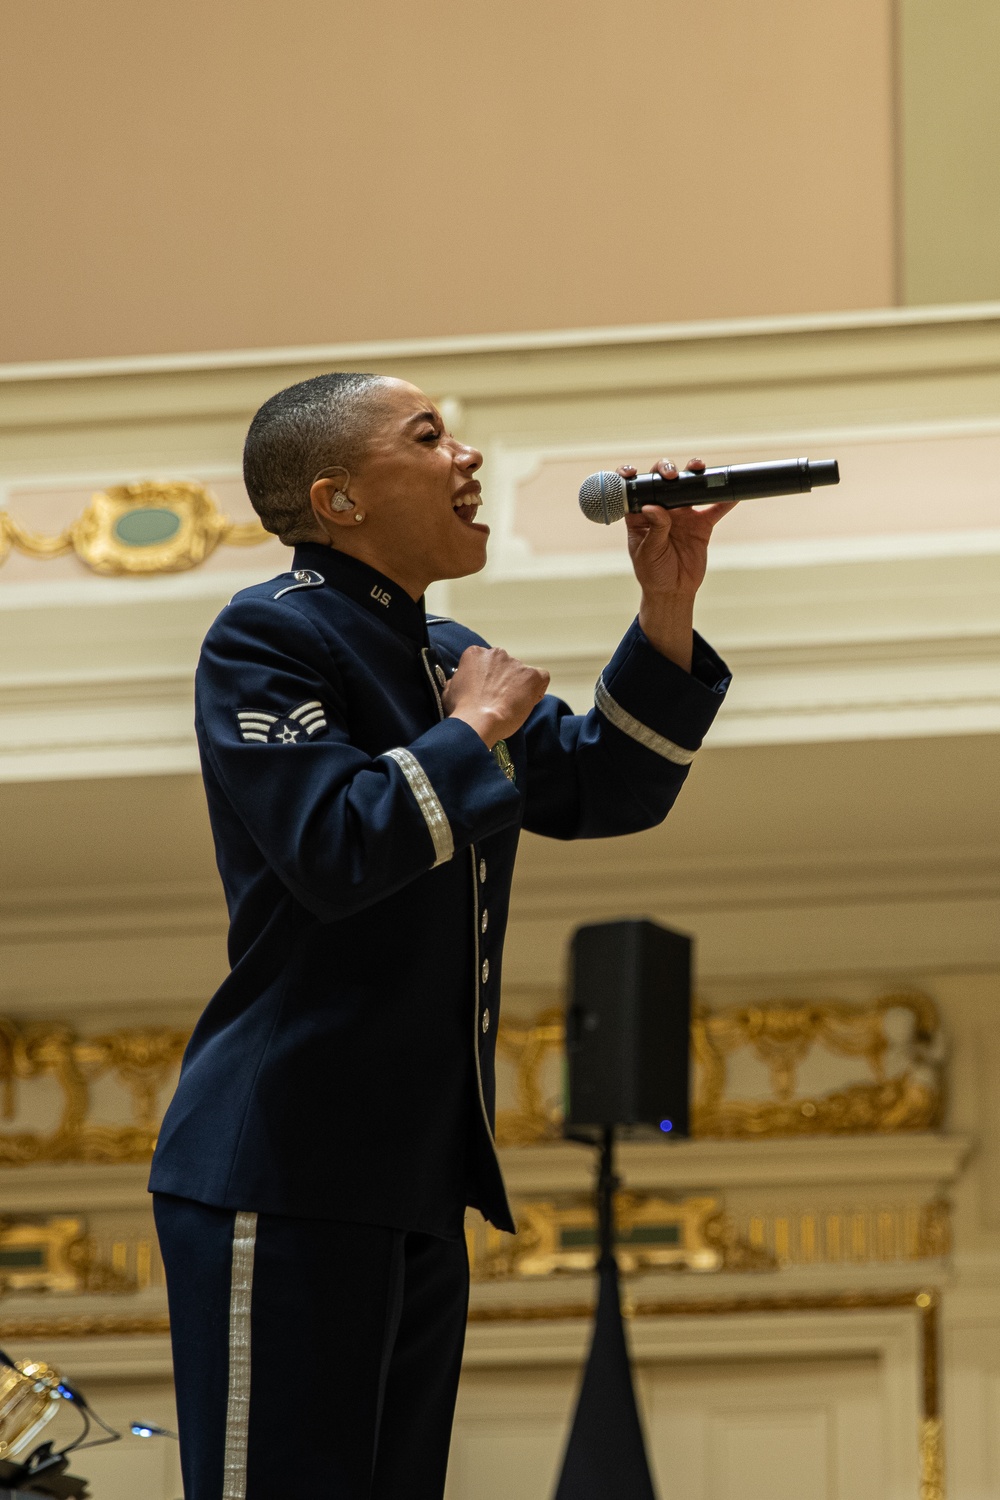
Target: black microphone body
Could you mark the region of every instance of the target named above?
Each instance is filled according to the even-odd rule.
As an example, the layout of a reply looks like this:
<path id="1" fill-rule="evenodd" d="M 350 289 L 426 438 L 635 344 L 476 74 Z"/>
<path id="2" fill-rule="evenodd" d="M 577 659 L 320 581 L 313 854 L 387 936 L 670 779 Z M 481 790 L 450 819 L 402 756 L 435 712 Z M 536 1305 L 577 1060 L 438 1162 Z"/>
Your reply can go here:
<path id="1" fill-rule="evenodd" d="M 580 488 L 580 507 L 589 519 L 606 524 L 621 518 L 626 510 L 639 513 L 644 505 L 652 504 L 669 509 L 708 503 L 809 492 L 813 487 L 840 483 L 837 460 L 811 461 L 805 458 L 771 462 L 708 468 L 701 472 L 681 471 L 675 479 L 665 479 L 657 473 L 638 475 L 630 480 L 611 472 L 591 475 Z"/>

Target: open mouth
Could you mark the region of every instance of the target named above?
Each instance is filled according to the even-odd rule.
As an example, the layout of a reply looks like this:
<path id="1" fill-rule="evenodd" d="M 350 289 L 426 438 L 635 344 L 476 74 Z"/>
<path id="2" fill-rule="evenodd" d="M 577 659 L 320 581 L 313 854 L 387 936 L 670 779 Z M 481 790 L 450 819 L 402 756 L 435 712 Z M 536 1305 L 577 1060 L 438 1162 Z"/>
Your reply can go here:
<path id="1" fill-rule="evenodd" d="M 467 524 L 475 523 L 477 514 L 482 502 L 477 498 L 470 498 L 462 502 L 454 504 L 453 509 L 457 517 Z"/>
<path id="2" fill-rule="evenodd" d="M 456 495 L 453 501 L 453 509 L 455 514 L 463 523 L 476 530 L 488 533 L 489 528 L 482 524 L 477 524 L 476 517 L 482 502 L 478 485 L 467 487 Z"/>

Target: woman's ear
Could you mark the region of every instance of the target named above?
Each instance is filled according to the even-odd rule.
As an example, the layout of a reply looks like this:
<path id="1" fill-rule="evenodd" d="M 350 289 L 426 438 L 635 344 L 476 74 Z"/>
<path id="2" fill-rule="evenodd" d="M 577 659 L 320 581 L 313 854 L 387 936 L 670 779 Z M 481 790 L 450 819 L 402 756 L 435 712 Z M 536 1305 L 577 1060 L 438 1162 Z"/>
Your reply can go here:
<path id="1" fill-rule="evenodd" d="M 350 477 L 346 470 L 340 470 L 330 475 L 317 478 L 310 488 L 310 500 L 316 520 L 328 535 L 332 535 L 332 528 L 354 527 L 360 514 L 347 492 Z"/>

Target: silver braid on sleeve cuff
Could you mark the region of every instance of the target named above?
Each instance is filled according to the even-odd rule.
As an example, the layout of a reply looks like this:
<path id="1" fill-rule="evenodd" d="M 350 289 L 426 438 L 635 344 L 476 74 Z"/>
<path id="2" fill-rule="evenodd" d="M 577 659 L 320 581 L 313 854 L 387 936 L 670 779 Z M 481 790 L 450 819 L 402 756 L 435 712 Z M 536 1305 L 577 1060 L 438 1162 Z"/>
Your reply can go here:
<path id="1" fill-rule="evenodd" d="M 609 693 L 602 675 L 598 680 L 595 690 L 595 706 L 609 722 L 626 735 L 663 758 L 679 766 L 689 766 L 693 760 L 696 752 L 690 751 L 678 745 L 644 725 L 625 710 Z"/>
<path id="2" fill-rule="evenodd" d="M 406 748 L 395 748 L 384 753 L 384 757 L 393 760 L 399 765 L 422 814 L 433 845 L 435 856 L 434 868 L 451 859 L 454 853 L 454 843 L 451 827 L 443 807 L 430 781 L 416 757 Z"/>

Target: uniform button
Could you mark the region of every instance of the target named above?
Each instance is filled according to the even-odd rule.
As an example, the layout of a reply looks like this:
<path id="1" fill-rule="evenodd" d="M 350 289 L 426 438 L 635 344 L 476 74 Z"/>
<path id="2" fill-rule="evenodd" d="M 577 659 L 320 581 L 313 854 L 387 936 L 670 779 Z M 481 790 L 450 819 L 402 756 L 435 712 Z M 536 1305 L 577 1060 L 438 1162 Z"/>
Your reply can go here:
<path id="1" fill-rule="evenodd" d="M 481 972 L 482 982 L 485 986 L 489 977 L 490 968 L 488 959 L 484 959 Z"/>
<path id="2" fill-rule="evenodd" d="M 482 1030 L 485 1035 L 489 1031 L 490 1021 L 490 1012 L 488 1008 L 486 1008 L 483 1013 L 482 1020 Z"/>
<path id="3" fill-rule="evenodd" d="M 487 931 L 489 916 L 488 909 L 484 908 L 481 917 L 481 931 L 484 935 Z"/>
<path id="4" fill-rule="evenodd" d="M 309 580 L 310 575 L 307 571 L 299 570 L 294 573 L 295 579 L 300 582 Z"/>
<path id="5" fill-rule="evenodd" d="M 447 684 L 447 678 L 445 673 L 440 664 L 436 664 L 434 669 L 439 686 L 443 689 Z"/>
<path id="6" fill-rule="evenodd" d="M 487 870 L 486 862 L 484 858 L 481 858 L 479 864 L 479 877 L 480 883 L 484 883 L 486 878 Z"/>

